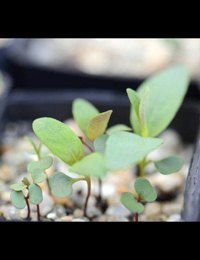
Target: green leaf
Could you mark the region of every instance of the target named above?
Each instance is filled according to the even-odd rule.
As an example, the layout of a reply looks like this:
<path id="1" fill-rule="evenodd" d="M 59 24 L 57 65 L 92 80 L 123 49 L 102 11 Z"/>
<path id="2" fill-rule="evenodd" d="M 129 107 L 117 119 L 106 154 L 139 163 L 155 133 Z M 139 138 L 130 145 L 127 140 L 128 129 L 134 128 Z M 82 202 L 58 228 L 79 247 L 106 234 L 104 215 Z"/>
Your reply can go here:
<path id="1" fill-rule="evenodd" d="M 21 209 L 25 208 L 26 204 L 26 203 L 23 192 L 21 191 L 14 191 L 14 189 L 11 193 L 11 201 L 14 206 L 19 209 Z"/>
<path id="2" fill-rule="evenodd" d="M 179 156 L 170 156 L 168 157 L 158 161 L 155 161 L 154 164 L 157 170 L 161 173 L 165 175 L 177 172 L 182 168 L 184 162 L 183 161 Z"/>
<path id="3" fill-rule="evenodd" d="M 141 100 L 139 108 L 139 120 L 140 124 L 141 134 L 143 137 L 147 137 L 148 135 L 147 118 L 147 108 L 149 92 L 150 91 L 148 86 L 142 91 L 141 96 Z"/>
<path id="4" fill-rule="evenodd" d="M 94 140 L 94 145 L 95 151 L 100 153 L 104 154 L 106 146 L 106 142 L 109 136 L 105 134 L 104 135 L 97 137 L 95 141 Z"/>
<path id="5" fill-rule="evenodd" d="M 47 146 L 51 152 L 62 160 L 66 163 L 70 165 L 82 159 L 84 155 L 84 149 L 83 145 L 81 141 L 71 129 L 63 123 L 59 121 L 52 118 L 38 118 L 40 119 L 36 119 L 33 123 L 33 129 L 37 137 L 39 138 L 41 142 Z"/>
<path id="6" fill-rule="evenodd" d="M 62 198 L 70 196 L 72 192 L 72 189 L 73 179 L 61 172 L 56 172 L 54 175 L 49 178 L 49 184 L 53 195 L 57 197 Z"/>
<path id="7" fill-rule="evenodd" d="M 144 207 L 141 203 L 137 202 L 135 198 L 132 193 L 126 192 L 127 193 L 123 193 L 121 197 L 121 200 L 120 200 L 123 205 L 129 210 L 133 213 L 137 213 L 139 214 L 143 213 L 144 209 Z"/>
<path id="8" fill-rule="evenodd" d="M 117 132 L 122 131 L 129 131 L 133 130 L 129 127 L 123 124 L 119 124 L 115 125 L 109 128 L 106 132 L 109 136 L 110 135 Z"/>
<path id="9" fill-rule="evenodd" d="M 40 183 L 44 181 L 47 177 L 44 171 L 52 166 L 53 162 L 53 161 L 52 157 L 49 156 L 45 156 L 47 157 L 44 157 L 40 160 L 32 162 L 28 164 L 28 172 L 30 172 L 32 178 L 35 183 Z"/>
<path id="10" fill-rule="evenodd" d="M 22 190 L 26 189 L 27 186 L 22 183 L 16 183 L 12 185 L 11 184 L 10 188 L 15 191 L 24 191 Z"/>
<path id="11" fill-rule="evenodd" d="M 145 88 L 149 87 L 150 90 L 149 93 L 147 105 L 147 119 L 146 123 L 148 131 L 148 136 L 156 136 L 162 132 L 171 122 L 175 116 L 180 107 L 182 103 L 188 88 L 189 84 L 189 73 L 186 67 L 182 65 L 177 65 L 172 67 L 171 67 L 162 71 L 148 79 L 138 88 L 138 93 L 141 93 Z"/>
<path id="12" fill-rule="evenodd" d="M 139 162 L 147 155 L 158 147 L 163 143 L 163 140 L 158 138 L 153 138 L 141 137 L 137 135 L 132 133 L 123 132 L 119 132 L 109 136 L 109 137 L 107 141 L 105 155 L 107 168 L 111 170 L 117 170 L 124 169 Z"/>
<path id="13" fill-rule="evenodd" d="M 40 187 L 41 186 L 39 186 L 36 184 L 31 184 L 29 187 L 29 198 L 31 203 L 37 205 L 41 203 L 43 199 L 42 191 Z"/>
<path id="14" fill-rule="evenodd" d="M 89 102 L 83 99 L 77 98 L 73 103 L 72 110 L 73 116 L 75 120 L 79 127 L 86 136 L 86 134 L 87 128 L 89 123 L 93 118 L 99 114 L 99 111 Z"/>
<path id="15" fill-rule="evenodd" d="M 105 160 L 102 154 L 98 153 L 94 152 L 96 153 L 92 153 L 85 157 L 80 161 L 74 164 L 69 170 L 80 175 L 86 176 L 97 177 L 102 177 L 106 175 L 107 171 L 105 165 Z"/>
<path id="16" fill-rule="evenodd" d="M 156 200 L 157 196 L 157 195 L 156 191 L 148 180 L 144 178 L 138 178 L 135 183 L 134 188 L 135 186 L 135 190 L 138 194 L 140 198 L 144 201 L 148 202 L 152 202 Z"/>
<path id="17" fill-rule="evenodd" d="M 29 180 L 25 177 L 22 179 L 22 183 L 28 187 L 30 184 Z"/>
<path id="18" fill-rule="evenodd" d="M 33 168 L 31 172 L 31 176 L 35 184 L 36 183 L 40 183 L 45 181 L 47 177 L 45 173 L 39 168 Z"/>
<path id="19" fill-rule="evenodd" d="M 112 113 L 112 110 L 110 110 L 99 114 L 90 121 L 87 128 L 86 134 L 89 140 L 93 141 L 99 136 L 103 135 L 106 129 Z"/>
<path id="20" fill-rule="evenodd" d="M 141 126 L 140 121 L 138 116 L 133 108 L 134 107 L 131 107 L 130 114 L 130 122 L 133 129 L 136 134 L 141 135 Z"/>
<path id="21" fill-rule="evenodd" d="M 135 91 L 129 88 L 125 91 L 127 91 L 127 94 L 131 104 L 133 108 L 137 115 L 139 114 L 139 106 L 141 101 L 140 98 L 139 94 Z"/>

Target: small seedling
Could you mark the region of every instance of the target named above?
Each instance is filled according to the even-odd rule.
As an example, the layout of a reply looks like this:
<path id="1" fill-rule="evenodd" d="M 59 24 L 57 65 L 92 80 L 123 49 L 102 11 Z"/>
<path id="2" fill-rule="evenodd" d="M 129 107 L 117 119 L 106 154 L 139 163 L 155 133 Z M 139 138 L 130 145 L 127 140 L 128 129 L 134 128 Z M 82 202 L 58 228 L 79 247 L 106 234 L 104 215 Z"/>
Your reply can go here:
<path id="1" fill-rule="evenodd" d="M 85 153 L 84 145 L 82 141 L 68 126 L 61 122 L 52 118 L 38 118 L 33 123 L 33 128 L 34 132 L 41 142 L 43 144 L 56 156 L 66 163 L 70 168 L 68 170 L 82 176 L 79 178 L 72 178 L 61 172 L 57 172 L 48 179 L 52 194 L 58 197 L 63 197 L 70 196 L 72 192 L 72 185 L 78 181 L 86 181 L 88 190 L 86 200 L 84 206 L 84 216 L 87 216 L 87 208 L 88 202 L 91 192 L 91 177 L 101 178 L 105 176 L 107 172 L 107 169 L 105 165 L 105 159 L 103 155 L 93 149 L 89 155 Z M 94 141 L 105 132 L 112 111 L 96 114 L 91 117 L 92 112 L 89 112 L 90 120 L 88 120 L 83 112 L 85 108 L 82 108 L 83 119 L 80 115 L 81 126 L 87 132 L 87 137 L 90 141 L 90 147 Z M 87 128 L 85 125 L 87 120 Z"/>
<path id="2" fill-rule="evenodd" d="M 144 204 L 148 203 L 153 202 L 156 200 L 157 196 L 155 189 L 153 188 L 151 184 L 147 179 L 143 178 L 138 178 L 135 183 L 134 186 L 136 194 L 136 197 L 135 195 L 129 192 L 123 193 L 121 197 L 121 203 L 129 210 L 133 213 L 135 223 L 136 222 L 138 222 L 139 213 L 140 214 L 144 212 Z"/>
<path id="3" fill-rule="evenodd" d="M 29 221 L 31 212 L 30 210 L 30 206 L 29 202 L 34 205 L 36 205 L 37 211 L 37 220 L 40 221 L 40 209 L 39 204 L 43 201 L 43 197 L 42 190 L 39 184 L 45 181 L 47 177 L 46 178 L 45 170 L 46 170 L 51 167 L 53 163 L 53 159 L 49 156 L 45 156 L 47 157 L 42 158 L 38 161 L 34 161 L 30 163 L 29 163 L 27 168 L 29 173 L 31 173 L 32 180 L 31 184 L 28 179 L 26 177 L 20 182 L 22 183 L 16 183 L 10 186 L 12 190 L 11 195 L 11 199 L 12 203 L 16 208 L 21 209 L 25 208 L 27 206 L 28 213 L 27 214 L 27 218 Z"/>
<path id="4" fill-rule="evenodd" d="M 148 79 L 135 91 L 131 89 L 127 89 L 127 93 L 131 104 L 131 111 L 130 120 L 134 133 L 116 132 L 109 137 L 107 141 L 106 154 L 106 158 L 109 164 L 109 168 L 112 170 L 116 170 L 121 168 L 125 168 L 131 165 L 138 164 L 139 166 L 139 176 L 144 178 L 146 174 L 145 171 L 147 165 L 154 163 L 156 170 L 163 174 L 170 174 L 178 171 L 182 168 L 183 160 L 177 156 L 170 156 L 166 158 L 162 158 L 158 161 L 148 160 L 147 155 L 153 150 L 159 147 L 163 142 L 161 139 L 155 138 L 166 129 L 174 118 L 183 101 L 189 85 L 189 74 L 187 70 L 184 66 L 178 65 L 162 71 Z"/>

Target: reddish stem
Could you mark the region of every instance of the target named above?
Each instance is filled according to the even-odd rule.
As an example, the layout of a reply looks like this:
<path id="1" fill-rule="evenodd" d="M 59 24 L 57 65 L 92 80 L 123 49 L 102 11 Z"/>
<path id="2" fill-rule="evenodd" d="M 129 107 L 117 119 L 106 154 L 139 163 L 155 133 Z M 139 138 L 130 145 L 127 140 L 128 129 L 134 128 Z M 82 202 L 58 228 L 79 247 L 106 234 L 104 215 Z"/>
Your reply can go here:
<path id="1" fill-rule="evenodd" d="M 137 213 L 135 213 L 133 218 L 134 222 L 139 222 L 139 214 Z M 140 196 L 139 198 L 138 196 L 137 202 L 140 202 L 141 200 Z"/>
<path id="2" fill-rule="evenodd" d="M 87 183 L 87 187 L 88 191 L 87 189 L 87 195 L 86 200 L 84 206 L 84 214 L 83 212 L 84 217 L 87 217 L 87 207 L 90 195 L 91 195 L 91 182 L 90 177 L 87 177 L 86 181 Z"/>
<path id="3" fill-rule="evenodd" d="M 25 197 L 26 204 L 27 206 L 27 210 L 28 210 L 26 219 L 29 220 L 30 218 L 30 212 L 31 214 L 30 209 L 29 200 L 28 202 L 29 197 L 27 197 L 29 196 Z"/>
<path id="4" fill-rule="evenodd" d="M 83 137 L 79 137 L 79 138 L 84 145 L 88 148 L 90 152 L 93 152 L 93 150 L 83 139 Z"/>
<path id="5" fill-rule="evenodd" d="M 35 206 L 37 206 L 37 221 L 40 221 L 40 209 L 39 204 Z"/>

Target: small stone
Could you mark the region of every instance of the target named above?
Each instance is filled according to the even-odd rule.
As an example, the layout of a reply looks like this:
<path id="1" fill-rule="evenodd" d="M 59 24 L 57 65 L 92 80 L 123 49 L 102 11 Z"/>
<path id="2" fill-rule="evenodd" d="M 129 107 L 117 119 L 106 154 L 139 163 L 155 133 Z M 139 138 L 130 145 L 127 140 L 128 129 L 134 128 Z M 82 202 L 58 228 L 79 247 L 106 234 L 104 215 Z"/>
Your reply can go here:
<path id="1" fill-rule="evenodd" d="M 108 215 L 110 215 L 120 217 L 127 217 L 129 214 L 130 216 L 130 214 L 129 210 L 124 207 L 124 206 L 120 204 L 117 204 L 113 205 L 109 206 L 109 207 L 106 211 L 105 213 Z"/>
<path id="2" fill-rule="evenodd" d="M 99 217 L 94 219 L 94 221 L 103 222 L 127 222 L 130 220 L 126 219 L 128 218 L 115 216 L 107 215 L 102 215 Z"/>
<path id="3" fill-rule="evenodd" d="M 6 165 L 2 165 L 0 168 L 0 179 L 2 179 L 4 181 L 9 181 L 14 179 L 16 175 L 16 172 L 14 168 L 10 166 Z"/>
<path id="4" fill-rule="evenodd" d="M 7 192 L 3 192 L 1 195 L 1 199 L 6 202 L 10 202 L 11 200 L 10 196 L 11 192 L 11 191 Z"/>
<path id="5" fill-rule="evenodd" d="M 180 213 L 182 209 L 182 204 L 180 203 L 165 203 L 162 207 L 162 212 L 168 216 L 176 214 L 180 214 Z"/>
<path id="6" fill-rule="evenodd" d="M 75 218 L 79 218 L 83 216 L 83 210 L 79 209 L 75 209 L 73 214 Z"/>
<path id="7" fill-rule="evenodd" d="M 56 221 L 61 222 L 71 222 L 73 219 L 73 215 L 67 215 L 69 216 L 64 216 L 58 219 L 56 219 Z"/>
<path id="8" fill-rule="evenodd" d="M 87 218 L 83 217 L 81 218 L 76 218 L 71 221 L 73 222 L 89 222 L 89 220 Z"/>
<path id="9" fill-rule="evenodd" d="M 47 218 L 50 219 L 55 220 L 57 216 L 55 212 L 50 212 L 52 213 L 47 214 Z"/>
<path id="10" fill-rule="evenodd" d="M 160 214 L 161 212 L 161 208 L 160 203 L 156 202 L 152 203 L 149 203 L 145 205 L 145 209 L 144 214 L 145 214 L 147 219 L 153 219 L 155 216 Z"/>
<path id="11" fill-rule="evenodd" d="M 45 215 L 44 216 L 51 211 L 54 205 L 54 201 L 53 201 L 52 197 L 45 192 L 43 192 L 43 200 L 41 204 L 40 205 L 40 211 L 41 215 Z"/>
<path id="12" fill-rule="evenodd" d="M 185 179 L 180 173 L 176 173 L 169 175 L 163 175 L 159 173 L 156 173 L 152 176 L 151 176 L 148 178 L 151 183 L 156 189 L 158 194 L 158 198 L 156 198 L 160 201 L 169 200 L 174 198 L 180 193 L 184 186 L 185 180 Z"/>
<path id="13" fill-rule="evenodd" d="M 177 221 L 181 221 L 181 217 L 180 214 L 174 214 L 172 215 L 165 221 L 170 222 Z"/>
<path id="14" fill-rule="evenodd" d="M 88 207 L 87 212 L 87 216 L 89 217 L 100 216 L 102 214 L 100 210 L 98 208 L 94 207 Z"/>

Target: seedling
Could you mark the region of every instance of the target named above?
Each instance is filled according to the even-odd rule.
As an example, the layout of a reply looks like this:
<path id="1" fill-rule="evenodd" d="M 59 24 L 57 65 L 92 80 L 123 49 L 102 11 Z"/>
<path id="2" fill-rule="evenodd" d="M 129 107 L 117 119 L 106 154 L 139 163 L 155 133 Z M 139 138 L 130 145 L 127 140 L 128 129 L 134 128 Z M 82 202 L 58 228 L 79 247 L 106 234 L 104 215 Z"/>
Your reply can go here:
<path id="1" fill-rule="evenodd" d="M 130 120 L 134 133 L 130 133 L 117 131 L 108 138 L 106 142 L 106 150 L 105 152 L 107 164 L 110 170 L 117 170 L 138 164 L 140 178 L 146 176 L 146 168 L 150 163 L 154 164 L 156 170 L 162 174 L 167 175 L 179 171 L 183 165 L 183 160 L 179 157 L 177 155 L 169 156 L 156 161 L 149 160 L 147 157 L 151 151 L 159 147 L 163 142 L 160 138 L 154 138 L 166 129 L 174 118 L 182 103 L 189 85 L 189 74 L 187 70 L 184 66 L 178 65 L 165 70 L 148 79 L 135 91 L 131 89 L 127 89 L 127 93 L 131 104 L 131 111 Z M 131 198 L 129 194 L 127 198 Z"/>
<path id="2" fill-rule="evenodd" d="M 45 156 L 47 157 L 42 158 L 38 161 L 34 161 L 30 163 L 29 162 L 27 169 L 29 170 L 27 171 L 31 173 L 32 182 L 30 183 L 28 179 L 26 177 L 20 182 L 22 183 L 16 183 L 10 186 L 12 190 L 11 195 L 11 199 L 12 203 L 16 208 L 21 209 L 25 208 L 27 206 L 28 213 L 27 214 L 27 219 L 30 219 L 30 206 L 29 202 L 34 205 L 36 205 L 37 211 L 37 220 L 40 221 L 40 209 L 39 205 L 43 200 L 42 188 L 38 185 L 46 180 L 46 176 L 45 171 L 46 169 L 50 168 L 53 163 L 53 159 L 49 156 Z"/>
<path id="3" fill-rule="evenodd" d="M 90 144 L 86 143 L 73 132 L 68 126 L 61 122 L 52 118 L 42 118 L 36 119 L 33 123 L 33 129 L 36 135 L 43 144 L 56 156 L 66 163 L 70 168 L 68 170 L 82 176 L 79 178 L 72 178 L 61 172 L 56 172 L 53 176 L 49 178 L 49 184 L 53 195 L 60 197 L 70 196 L 72 192 L 72 185 L 78 181 L 86 181 L 88 190 L 86 200 L 84 206 L 84 216 L 87 216 L 87 208 L 88 202 L 91 192 L 91 177 L 101 178 L 105 176 L 107 172 L 104 156 L 100 153 L 95 151 L 93 147 L 93 142 L 104 133 L 111 115 L 112 111 L 108 111 L 103 113 L 100 113 L 86 101 L 80 99 L 76 101 L 76 105 L 74 109 L 76 116 L 75 116 L 81 126 L 81 129 L 85 131 Z M 92 149 L 90 154 L 86 154 L 84 147 L 85 144 Z M 80 112 L 76 111 L 80 108 Z M 88 108 L 88 114 L 86 107 Z"/>
<path id="4" fill-rule="evenodd" d="M 76 122 L 84 135 L 84 137 L 80 137 L 81 140 L 84 145 L 88 148 L 89 152 L 93 152 L 97 151 L 99 152 L 94 145 L 97 138 L 102 136 L 106 130 L 112 111 L 110 110 L 106 112 L 100 113 L 98 109 L 94 106 L 90 102 L 83 99 L 78 98 L 73 102 L 72 111 L 75 122 Z M 98 178 L 99 186 L 99 194 L 97 200 L 100 205 L 102 202 L 102 182 L 101 178 Z"/>
<path id="5" fill-rule="evenodd" d="M 143 178 L 138 178 L 135 183 L 134 186 L 136 194 L 136 195 L 133 194 L 129 192 L 124 193 L 121 197 L 121 203 L 129 210 L 133 213 L 135 223 L 136 222 L 138 222 L 138 215 L 144 212 L 144 204 L 156 201 L 157 195 L 155 190 L 147 179 Z"/>

